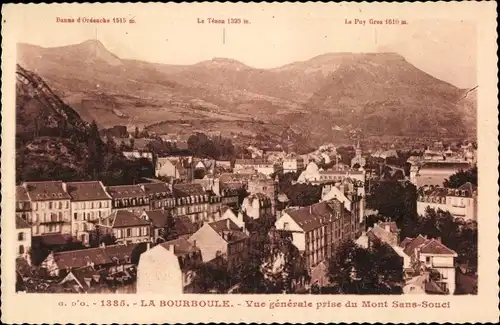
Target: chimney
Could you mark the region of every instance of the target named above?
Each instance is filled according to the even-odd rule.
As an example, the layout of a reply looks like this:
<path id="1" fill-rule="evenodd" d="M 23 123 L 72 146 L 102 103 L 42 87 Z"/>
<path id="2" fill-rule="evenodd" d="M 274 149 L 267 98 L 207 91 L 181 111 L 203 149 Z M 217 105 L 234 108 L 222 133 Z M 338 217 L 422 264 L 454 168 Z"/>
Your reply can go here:
<path id="1" fill-rule="evenodd" d="M 63 191 L 66 192 L 67 192 L 67 183 L 63 182 L 62 183 Z"/>
<path id="2" fill-rule="evenodd" d="M 195 244 L 197 244 L 196 240 L 193 240 L 193 245 L 196 249 L 197 245 Z"/>
<path id="3" fill-rule="evenodd" d="M 436 239 L 440 244 L 442 241 L 441 237 L 437 237 Z"/>

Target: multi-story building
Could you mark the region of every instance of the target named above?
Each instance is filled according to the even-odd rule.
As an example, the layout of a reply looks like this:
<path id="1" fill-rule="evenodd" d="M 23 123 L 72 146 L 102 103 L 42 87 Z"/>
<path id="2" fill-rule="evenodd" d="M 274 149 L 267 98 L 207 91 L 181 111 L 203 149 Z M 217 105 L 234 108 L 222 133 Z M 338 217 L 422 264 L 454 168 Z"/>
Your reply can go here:
<path id="1" fill-rule="evenodd" d="M 32 205 L 30 201 L 30 199 L 26 190 L 25 186 L 21 185 L 17 186 L 16 187 L 16 216 L 17 216 L 27 221 L 31 221 L 32 219 L 31 212 Z"/>
<path id="2" fill-rule="evenodd" d="M 258 174 L 253 177 L 249 178 L 247 184 L 247 190 L 249 194 L 255 194 L 260 193 L 265 195 L 270 198 L 271 202 L 271 211 L 273 215 L 276 213 L 276 203 L 278 195 L 278 183 L 277 178 L 273 179 L 269 177 L 267 177 L 262 174 Z"/>
<path id="3" fill-rule="evenodd" d="M 234 167 L 234 172 L 237 173 L 249 173 L 247 172 L 253 173 L 252 170 L 258 172 L 256 173 L 261 173 L 267 176 L 273 175 L 274 174 L 282 169 L 282 166 L 278 163 L 270 162 L 264 159 L 236 159 Z"/>
<path id="4" fill-rule="evenodd" d="M 71 198 L 71 220 L 72 228 L 71 232 L 72 236 L 78 239 L 85 245 L 89 243 L 89 231 L 94 230 L 94 224 L 99 222 L 103 218 L 108 217 L 111 213 L 112 198 L 106 191 L 104 185 L 99 181 L 88 181 L 86 182 L 70 182 L 66 183 L 66 189 Z"/>
<path id="5" fill-rule="evenodd" d="M 208 220 L 209 216 L 210 196 L 200 184 L 191 184 L 173 184 L 173 194 L 176 201 L 176 205 L 174 215 L 177 216 L 189 216 L 194 224 L 199 224 Z"/>
<path id="6" fill-rule="evenodd" d="M 112 200 L 112 211 L 127 210 L 132 212 L 137 215 L 141 215 L 143 211 L 150 210 L 150 200 L 148 194 L 142 189 L 140 185 L 121 185 L 119 186 L 110 186 L 106 188 L 107 192 L 111 196 Z"/>
<path id="7" fill-rule="evenodd" d="M 444 294 L 454 294 L 456 286 L 455 269 L 455 258 L 459 255 L 441 243 L 440 239 L 428 239 L 421 235 L 414 238 L 405 238 L 400 245 L 403 249 L 405 254 L 411 258 L 411 263 L 416 273 L 419 274 L 429 273 L 430 277 L 439 287 Z"/>
<path id="8" fill-rule="evenodd" d="M 116 243 L 128 244 L 142 242 L 151 242 L 150 223 L 131 212 L 126 210 L 118 210 L 111 213 L 112 214 L 98 223 L 99 227 L 107 233 L 112 234 L 116 239 Z"/>
<path id="9" fill-rule="evenodd" d="M 32 226 L 32 234 L 36 236 L 48 233 L 52 233 L 71 234 L 70 202 L 71 198 L 66 191 L 65 184 L 61 181 L 46 181 L 42 182 L 26 182 L 22 185 L 26 191 L 31 203 L 31 220 L 27 220 Z"/>
<path id="10" fill-rule="evenodd" d="M 305 163 L 303 158 L 299 156 L 293 155 L 287 155 L 283 160 L 283 172 L 286 173 L 297 173 L 302 171 L 305 167 Z"/>
<path id="11" fill-rule="evenodd" d="M 264 194 L 260 193 L 255 193 L 248 196 L 244 199 L 241 207 L 241 211 L 249 217 L 253 219 L 257 219 L 263 217 L 272 217 L 273 215 L 272 207 L 272 203 L 270 198 Z"/>
<path id="12" fill-rule="evenodd" d="M 330 257 L 343 240 L 350 239 L 354 239 L 357 231 L 357 225 L 358 221 L 350 212 L 346 210 L 343 203 L 335 199 L 330 201 L 317 203 L 310 206 L 294 209 L 284 210 L 282 215 L 275 223 L 276 229 L 292 233 L 292 242 L 304 255 L 306 259 L 308 267 L 314 267 L 323 262 Z"/>
<path id="13" fill-rule="evenodd" d="M 239 206 L 239 192 L 237 189 L 230 187 L 225 187 L 223 183 L 222 187 L 219 179 L 211 176 L 206 176 L 202 179 L 194 180 L 195 183 L 202 185 L 205 191 L 212 191 L 213 193 L 221 198 L 221 204 L 229 206 L 237 210 Z"/>
<path id="14" fill-rule="evenodd" d="M 200 249 L 202 254 L 203 262 L 209 262 L 219 257 L 226 259 L 228 263 L 228 267 L 231 268 L 243 262 L 248 250 L 248 235 L 230 219 L 222 219 L 218 221 L 206 223 L 195 233 L 188 240 Z"/>
<path id="15" fill-rule="evenodd" d="M 147 183 L 139 184 L 140 188 L 148 195 L 149 199 L 150 206 L 150 210 L 165 209 L 173 209 L 175 205 L 175 200 L 172 194 L 171 187 L 167 183 L 161 182 L 155 183 Z"/>
<path id="16" fill-rule="evenodd" d="M 184 239 L 178 239 L 162 243 L 143 253 L 139 261 L 137 277 L 137 293 L 142 294 L 180 294 L 193 292 L 192 284 L 197 266 L 202 263 L 202 259 L 200 249 L 193 244 Z"/>
<path id="17" fill-rule="evenodd" d="M 364 223 L 365 201 L 365 188 L 361 182 L 347 178 L 341 183 L 336 183 L 329 186 L 328 184 L 323 187 L 322 201 L 329 201 L 333 199 L 336 199 L 342 202 L 347 210 L 358 220 L 358 225 L 360 226 Z"/>
<path id="18" fill-rule="evenodd" d="M 455 218 L 459 218 L 465 220 L 470 220 L 477 221 L 477 187 L 469 182 L 467 182 L 457 189 L 438 187 L 423 187 L 419 189 L 417 201 L 417 211 L 420 215 L 424 215 L 427 208 L 438 209 L 450 212 Z"/>
<path id="19" fill-rule="evenodd" d="M 17 255 L 19 257 L 27 257 L 29 253 L 31 246 L 32 231 L 31 226 L 26 220 L 16 215 L 16 220 L 15 225 L 16 223 L 17 243 L 16 241 Z"/>

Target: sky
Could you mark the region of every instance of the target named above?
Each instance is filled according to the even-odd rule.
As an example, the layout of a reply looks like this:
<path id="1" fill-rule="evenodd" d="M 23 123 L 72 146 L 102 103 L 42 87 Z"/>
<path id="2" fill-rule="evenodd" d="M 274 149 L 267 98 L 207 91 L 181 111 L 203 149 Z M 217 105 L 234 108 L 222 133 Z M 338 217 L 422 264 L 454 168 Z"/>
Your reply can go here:
<path id="1" fill-rule="evenodd" d="M 74 6 L 54 5 L 50 7 L 27 7 L 10 20 L 11 25 L 16 25 L 16 41 L 47 47 L 60 46 L 79 43 L 89 39 L 98 39 L 112 52 L 123 58 L 170 64 L 192 64 L 217 57 L 231 58 L 256 68 L 271 68 L 297 61 L 304 61 L 321 54 L 333 52 L 397 52 L 418 68 L 440 79 L 462 88 L 475 88 L 477 81 L 477 32 L 474 22 L 461 20 L 429 19 L 413 19 L 410 11 L 398 15 L 380 14 L 381 11 L 343 10 L 333 10 L 325 4 L 319 4 L 312 10 L 304 11 L 302 6 L 292 5 L 285 8 L 274 5 L 255 5 L 245 6 L 234 4 L 208 6 L 202 4 L 189 6 L 181 4 L 158 5 L 137 10 L 133 5 L 116 6 L 103 4 L 88 6 Z M 105 18 L 122 17 L 135 20 L 135 24 L 112 24 L 56 23 L 57 17 L 74 19 L 86 17 Z M 369 25 L 370 17 L 383 21 L 387 17 L 407 20 L 408 25 Z M 221 19 L 234 18 L 247 19 L 250 24 L 208 24 L 208 17 Z M 357 18 L 367 22 L 363 24 L 346 24 L 346 20 L 353 20 Z M 198 19 L 206 20 L 204 24 L 198 23 Z"/>

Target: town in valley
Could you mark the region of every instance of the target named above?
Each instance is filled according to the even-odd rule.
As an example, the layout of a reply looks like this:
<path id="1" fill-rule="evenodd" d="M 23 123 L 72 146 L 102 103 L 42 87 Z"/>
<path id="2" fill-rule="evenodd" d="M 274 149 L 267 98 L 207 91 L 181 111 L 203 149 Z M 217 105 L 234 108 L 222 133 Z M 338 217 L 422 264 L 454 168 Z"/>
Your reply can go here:
<path id="1" fill-rule="evenodd" d="M 477 140 L 466 128 L 476 124 L 470 109 L 461 117 L 455 108 L 438 109 L 431 106 L 437 97 L 381 100 L 382 87 L 406 88 L 380 82 L 386 73 L 374 73 L 373 92 L 348 86 L 350 70 L 383 69 L 419 72 L 394 53 L 372 54 L 334 54 L 320 57 L 322 62 L 341 62 L 336 80 L 324 79 L 324 88 L 312 94 L 313 81 L 291 83 L 282 81 L 298 74 L 288 72 L 319 61 L 303 62 L 256 74 L 236 60 L 218 58 L 188 67 L 162 66 L 117 58 L 98 41 L 91 40 L 80 44 L 54 49 L 21 44 L 16 74 L 16 186 L 15 239 L 16 291 L 28 293 L 115 293 L 147 294 L 198 293 L 243 294 L 319 294 L 448 295 L 477 294 L 477 225 L 478 221 Z M 475 88 L 463 95 L 462 90 L 424 74 L 419 81 L 429 91 L 446 91 L 446 100 L 435 105 L 447 105 L 456 97 L 459 105 L 475 96 Z M 363 95 L 365 106 L 357 111 L 355 106 L 344 114 L 342 108 Z M 417 93 L 415 82 L 401 98 Z M 121 86 L 108 78 L 119 73 Z M 403 302 L 394 301 L 394 308 L 407 308 Z M 334 102 L 334 95 L 352 96 Z M 263 81 L 280 80 L 270 87 Z"/>

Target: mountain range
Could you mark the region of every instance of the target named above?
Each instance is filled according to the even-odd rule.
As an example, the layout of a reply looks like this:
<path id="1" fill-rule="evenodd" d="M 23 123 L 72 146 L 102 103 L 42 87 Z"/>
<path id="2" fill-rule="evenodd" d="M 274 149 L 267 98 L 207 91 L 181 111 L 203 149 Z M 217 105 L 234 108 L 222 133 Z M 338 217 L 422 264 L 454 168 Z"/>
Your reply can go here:
<path id="1" fill-rule="evenodd" d="M 26 44 L 17 44 L 18 63 L 41 77 L 65 103 L 73 107 L 86 122 L 96 120 L 100 128 L 116 125 L 138 125 L 159 133 L 179 133 L 196 131 L 222 131 L 223 135 L 241 139 L 253 139 L 259 134 L 277 136 L 289 128 L 315 143 L 345 137 L 349 129 L 361 129 L 365 135 L 393 135 L 416 136 L 422 134 L 440 136 L 474 136 L 476 131 L 476 89 L 461 89 L 435 78 L 412 65 L 397 53 L 327 53 L 302 62 L 296 62 L 272 69 L 255 69 L 233 59 L 216 58 L 191 65 L 170 65 L 119 58 L 98 41 L 90 40 L 79 44 L 49 48 Z"/>

